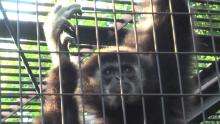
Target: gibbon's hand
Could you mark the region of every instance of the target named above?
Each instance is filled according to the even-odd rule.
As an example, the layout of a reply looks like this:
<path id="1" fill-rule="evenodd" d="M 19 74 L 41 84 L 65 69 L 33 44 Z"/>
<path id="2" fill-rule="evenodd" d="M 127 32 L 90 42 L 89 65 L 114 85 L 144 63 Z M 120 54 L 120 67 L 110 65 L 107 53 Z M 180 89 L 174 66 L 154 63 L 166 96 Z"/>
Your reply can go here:
<path id="1" fill-rule="evenodd" d="M 48 43 L 48 47 L 51 52 L 65 51 L 69 51 L 68 48 L 69 41 L 70 42 L 74 42 L 74 38 L 66 40 L 63 40 L 66 39 L 65 35 L 62 35 L 62 34 L 72 28 L 72 26 L 68 20 L 69 19 L 73 17 L 77 17 L 77 16 L 82 14 L 81 7 L 79 4 L 73 3 L 66 3 L 64 0 L 64 2 L 56 4 L 56 5 L 53 9 L 48 16 L 48 18 L 45 22 L 43 27 L 47 43 Z M 58 65 L 58 63 L 56 59 L 59 57 L 57 53 L 52 53 L 52 60 L 54 65 Z M 69 55 L 67 54 L 66 53 L 63 57 L 69 58 Z M 64 39 L 61 38 L 64 36 Z"/>
<path id="2" fill-rule="evenodd" d="M 48 18 L 46 22 L 44 24 L 44 30 L 46 34 L 46 38 L 47 36 L 50 41 L 52 36 L 52 38 L 55 38 L 55 40 L 58 40 L 57 37 L 58 36 L 65 30 L 70 27 L 71 27 L 71 25 L 68 21 L 68 19 L 82 15 L 81 6 L 80 4 L 73 3 L 67 3 L 63 2 L 65 3 L 60 3 L 55 6 L 48 16 Z"/>
<path id="3" fill-rule="evenodd" d="M 66 3 L 64 1 L 64 3 L 56 5 L 54 8 L 53 12 L 54 13 L 50 16 L 53 17 L 48 19 L 54 19 L 54 27 L 60 27 L 58 28 L 54 28 L 59 30 L 63 30 L 57 32 L 61 32 L 66 29 L 70 27 L 71 27 L 71 25 L 68 21 L 68 19 L 73 18 L 79 16 L 83 15 L 82 14 L 81 5 L 76 3 L 68 3 L 70 2 Z"/>
<path id="4" fill-rule="evenodd" d="M 83 15 L 82 14 L 81 5 L 76 3 L 65 2 L 60 4 L 59 4 L 55 6 L 53 11 L 55 12 L 53 12 L 55 15 L 55 19 L 57 19 L 57 23 L 56 25 L 61 27 L 57 29 L 59 29 L 62 30 L 57 32 L 63 32 L 61 31 L 66 30 L 73 26 L 68 22 L 68 19 L 73 18 L 79 16 Z M 66 47 L 66 48 L 69 47 L 69 44 L 74 43 L 75 43 L 75 41 L 74 37 L 72 37 L 67 33 L 61 33 L 63 34 L 59 37 L 62 39 L 60 39 L 62 43 L 60 43 Z"/>

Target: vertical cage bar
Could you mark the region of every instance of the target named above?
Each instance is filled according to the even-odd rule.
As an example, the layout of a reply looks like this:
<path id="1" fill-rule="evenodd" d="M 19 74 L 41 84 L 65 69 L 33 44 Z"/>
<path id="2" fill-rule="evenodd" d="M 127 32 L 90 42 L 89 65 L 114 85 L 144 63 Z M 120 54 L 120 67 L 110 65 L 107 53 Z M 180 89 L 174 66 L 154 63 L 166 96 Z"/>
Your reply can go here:
<path id="1" fill-rule="evenodd" d="M 62 61 L 61 59 L 63 52 L 67 52 L 62 50 L 60 44 L 61 46 L 61 43 L 57 43 L 58 45 L 58 51 L 56 51 L 58 54 L 58 65 L 59 69 L 58 67 L 59 73 L 59 92 L 58 94 L 54 94 L 55 95 L 59 95 L 60 99 L 60 108 L 61 114 L 60 112 L 61 116 L 60 114 L 61 118 L 61 124 L 65 124 L 65 121 L 64 112 L 65 114 L 64 109 L 64 98 L 63 94 L 64 96 L 63 91 L 63 84 L 62 69 L 62 64 L 61 60 Z M 51 96 L 52 95 L 54 95 L 52 94 L 47 94 Z"/>
<path id="2" fill-rule="evenodd" d="M 63 94 L 64 96 L 63 91 L 63 85 L 61 84 L 63 84 L 62 69 L 61 57 L 64 51 L 60 51 L 62 50 L 60 48 L 59 51 L 55 51 L 58 52 L 59 56 L 58 58 L 59 64 L 58 63 L 59 67 L 59 88 L 60 86 L 59 91 L 61 91 L 57 94 L 54 94 L 55 95 L 59 95 L 60 96 L 60 100 L 61 112 L 61 124 L 65 124 L 64 109 L 64 98 Z M 53 95 L 53 94 L 49 94 L 50 96 Z"/>
<path id="3" fill-rule="evenodd" d="M 177 66 L 178 79 L 179 81 L 178 80 L 180 90 L 180 94 L 183 95 L 182 80 L 181 74 L 180 71 L 179 53 L 176 52 L 178 52 L 177 45 L 176 33 L 174 21 L 174 13 L 172 8 L 173 6 L 172 7 L 172 2 L 173 1 L 169 0 L 169 10 L 171 14 L 170 16 L 171 20 L 172 32 L 173 36 L 174 48 L 174 52 L 176 60 Z M 184 123 L 186 123 L 186 118 L 185 109 L 183 96 L 181 96 L 181 103 L 183 115 Z M 186 14 L 185 12 L 184 14 Z"/>
<path id="4" fill-rule="evenodd" d="M 20 116 L 19 114 L 20 118 L 20 123 L 22 124 L 23 122 L 23 104 L 21 103 L 23 103 L 22 99 L 23 101 L 22 96 L 23 92 L 23 88 L 22 88 L 23 86 L 21 78 L 22 74 L 21 76 L 21 59 L 18 59 L 18 60 L 19 65 L 18 63 L 19 68 L 18 66 L 19 72 L 19 89 L 20 93 L 19 91 L 20 101 Z M 19 15 L 20 17 L 19 6 L 20 0 L 17 0 L 16 3 L 16 11 L 17 9 L 16 13 L 17 17 L 16 22 L 17 29 L 16 33 L 17 31 L 17 35 L 16 39 L 17 37 L 17 42 L 19 45 L 20 47 L 20 20 Z M 18 54 L 18 58 L 20 57 L 20 52 L 21 52 L 19 49 Z"/>
<path id="5" fill-rule="evenodd" d="M 117 31 L 117 26 L 116 21 L 117 17 L 116 16 L 117 14 L 115 6 L 115 0 L 112 0 L 112 4 L 113 10 L 112 8 L 113 13 L 114 17 L 113 15 L 114 21 L 114 26 L 115 38 L 117 50 L 117 57 L 119 70 L 120 80 L 120 84 L 119 82 L 120 86 L 120 95 L 122 103 L 122 107 L 123 117 L 124 124 L 127 124 L 126 116 L 126 112 L 124 98 L 123 88 L 122 79 L 121 63 L 120 56 L 119 41 Z"/>
<path id="6" fill-rule="evenodd" d="M 82 101 L 85 97 L 84 94 L 85 96 L 84 88 L 82 80 L 82 69 L 80 53 L 80 41 L 79 36 L 78 21 L 78 14 L 75 14 L 75 18 L 76 16 L 75 20 L 76 24 L 75 25 L 75 36 L 77 51 L 78 59 L 78 63 L 79 71 L 78 69 L 79 73 L 79 80 L 78 80 L 80 84 L 80 88 L 81 92 L 80 91 L 79 97 L 83 98 L 82 99 Z M 85 116 L 85 106 L 83 102 L 82 103 L 82 123 L 85 124 L 86 124 L 85 121 L 86 123 Z M 76 0 L 74 1 L 77 2 Z"/>
<path id="7" fill-rule="evenodd" d="M 98 25 L 97 14 L 96 7 L 97 9 L 96 0 L 94 0 L 94 12 L 95 18 L 94 16 L 95 22 L 95 27 L 96 41 L 96 47 L 98 50 L 98 63 L 101 80 L 100 78 L 100 85 L 101 93 L 100 97 L 101 95 L 102 108 L 104 123 L 104 124 L 106 123 L 105 106 L 103 92 L 104 90 L 103 89 L 102 74 L 101 72 L 102 68 L 100 56 L 100 43 L 98 31 Z"/>
<path id="8" fill-rule="evenodd" d="M 138 68 L 141 69 L 140 60 L 140 53 L 139 55 L 140 50 L 139 52 L 138 42 L 137 27 L 135 18 L 136 14 L 136 12 L 134 6 L 134 0 L 130 0 L 132 8 L 132 14 L 133 26 L 134 32 L 135 36 L 134 34 L 135 40 L 135 46 L 136 44 L 135 48 L 138 55 Z M 145 100 L 143 94 L 144 94 L 143 90 L 143 86 L 144 86 L 143 82 L 141 82 L 141 96 L 142 94 L 141 99 L 143 111 L 143 123 L 146 124 L 147 124 L 146 108 L 145 104 Z M 140 80 L 144 79 L 143 78 L 142 74 L 143 75 L 142 73 L 140 76 Z"/>
<path id="9" fill-rule="evenodd" d="M 193 26 L 193 22 L 192 18 L 193 18 L 191 13 L 192 13 L 190 6 L 190 1 L 188 1 L 187 3 L 189 10 L 190 22 L 191 28 L 190 26 L 192 33 L 191 31 L 192 36 L 193 48 L 193 52 L 196 53 L 198 52 L 195 39 L 195 35 L 193 29 L 194 31 Z M 195 55 L 195 59 L 196 73 L 198 76 L 197 78 L 198 80 L 199 94 L 202 94 L 201 90 L 202 92 L 201 86 L 202 88 L 201 79 L 199 73 L 199 69 L 198 56 L 197 54 L 193 54 Z M 203 109 L 204 103 L 203 97 L 200 97 L 200 103 Z M 202 112 L 202 118 L 204 122 L 205 120 L 205 114 L 206 113 Z"/>
<path id="10" fill-rule="evenodd" d="M 41 55 L 40 37 L 39 28 L 39 11 L 38 4 L 39 6 L 38 1 L 39 0 L 35 0 L 36 7 L 35 5 L 36 13 L 36 31 L 37 39 L 36 39 L 38 50 L 38 63 L 39 69 L 38 67 L 39 75 L 38 74 L 39 81 L 38 79 L 40 86 L 40 95 L 39 99 L 40 97 L 41 109 L 40 107 L 41 111 L 41 123 L 44 124 L 45 121 L 44 116 L 44 105 L 42 104 L 44 104 L 43 100 L 44 102 L 43 92 L 42 77 L 42 73 L 41 66 L 42 68 Z"/>
<path id="11" fill-rule="evenodd" d="M 160 93 L 163 95 L 162 79 L 161 74 L 160 63 L 158 47 L 157 40 L 155 25 L 155 21 L 154 8 L 153 0 L 150 0 L 151 9 L 152 13 L 153 25 L 152 24 L 153 32 L 153 38 L 155 53 L 154 55 L 156 56 L 156 65 L 158 73 L 158 77 L 159 83 Z M 164 96 L 159 97 L 161 98 L 162 115 L 163 119 L 163 124 L 166 124 L 166 118 L 165 109 Z M 159 13 L 156 13 L 156 16 L 158 16 L 157 14 Z"/>

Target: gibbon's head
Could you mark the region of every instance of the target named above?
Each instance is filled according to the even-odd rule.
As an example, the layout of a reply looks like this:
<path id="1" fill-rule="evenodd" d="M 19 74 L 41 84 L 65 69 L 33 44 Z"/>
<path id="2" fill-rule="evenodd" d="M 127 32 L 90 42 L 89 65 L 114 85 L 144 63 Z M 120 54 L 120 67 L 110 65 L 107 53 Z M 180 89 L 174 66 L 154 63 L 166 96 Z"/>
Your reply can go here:
<path id="1" fill-rule="evenodd" d="M 126 104 L 130 104 L 136 102 L 140 100 L 140 96 L 136 95 L 145 92 L 155 92 L 153 87 L 154 83 L 151 82 L 155 76 L 155 68 L 153 64 L 154 62 L 152 55 L 148 54 L 142 55 L 135 53 L 135 51 L 131 49 L 123 46 L 117 54 L 116 49 L 110 48 L 102 50 L 99 54 L 93 55 L 84 65 L 82 73 L 84 79 L 85 87 L 85 92 L 90 93 L 101 93 L 101 86 L 104 95 L 105 93 L 104 100 L 105 104 L 112 107 L 117 107 L 121 105 L 120 101 L 121 99 L 121 94 L 126 94 L 124 98 Z"/>

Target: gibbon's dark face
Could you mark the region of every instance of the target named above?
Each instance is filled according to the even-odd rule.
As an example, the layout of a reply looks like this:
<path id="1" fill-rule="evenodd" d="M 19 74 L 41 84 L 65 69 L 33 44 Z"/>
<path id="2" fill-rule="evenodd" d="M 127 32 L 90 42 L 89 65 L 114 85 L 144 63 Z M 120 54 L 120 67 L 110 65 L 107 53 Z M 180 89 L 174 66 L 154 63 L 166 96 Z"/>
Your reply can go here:
<path id="1" fill-rule="evenodd" d="M 104 85 L 104 91 L 107 93 L 122 93 L 120 92 L 127 93 L 135 93 L 139 88 L 137 87 L 140 87 L 139 84 L 136 86 L 135 86 L 134 82 L 138 82 L 141 80 L 139 76 L 138 75 L 140 69 L 135 65 L 130 64 L 132 63 L 127 62 L 125 63 L 121 63 L 120 67 L 119 66 L 117 63 L 109 63 L 102 65 L 104 66 L 102 69 L 102 81 L 107 83 L 102 84 Z M 121 83 L 122 86 L 120 86 L 120 81 Z M 120 73 L 121 70 L 121 75 Z M 120 69 L 118 68 L 122 68 Z"/>
<path id="2" fill-rule="evenodd" d="M 120 101 L 121 97 L 117 95 L 117 96 L 112 94 L 121 94 L 119 93 L 128 94 L 134 94 L 141 93 L 141 89 L 144 82 L 144 80 L 141 75 L 143 74 L 143 70 L 140 67 L 139 68 L 137 63 L 133 63 L 128 61 L 121 60 L 121 65 L 119 66 L 118 62 L 113 62 L 103 63 L 101 73 L 101 78 L 102 82 L 103 90 L 104 93 L 110 95 L 104 97 L 104 101 L 109 104 L 107 105 L 118 107 L 116 106 L 120 105 L 118 101 Z M 125 101 L 128 103 L 133 102 L 137 100 L 135 96 L 127 96 L 129 97 L 124 97 Z"/>
<path id="3" fill-rule="evenodd" d="M 139 97 L 135 94 L 139 94 L 146 91 L 143 91 L 143 89 L 147 89 L 149 92 L 153 92 L 153 88 L 154 87 L 150 86 L 155 84 L 151 81 L 152 76 L 150 75 L 155 75 L 153 70 L 154 66 L 152 64 L 152 55 L 142 55 L 138 57 L 138 55 L 137 54 L 127 53 L 121 53 L 117 55 L 118 54 L 112 53 L 106 53 L 102 55 L 100 55 L 100 63 L 101 71 L 98 64 L 98 58 L 99 57 L 95 56 L 87 62 L 85 68 L 84 67 L 84 72 L 89 81 L 90 88 L 95 86 L 99 88 L 102 86 L 103 92 L 104 94 L 108 94 L 104 97 L 105 104 L 116 108 L 121 105 L 121 101 L 120 103 L 121 98 L 120 94 L 126 94 L 124 98 L 126 104 L 131 104 L 133 103 L 141 100 L 141 97 Z M 149 85 L 149 90 L 145 87 L 148 87 Z M 98 92 L 96 91 L 98 90 L 94 91 L 92 92 Z M 119 63 L 119 59 L 120 61 L 120 66 Z"/>

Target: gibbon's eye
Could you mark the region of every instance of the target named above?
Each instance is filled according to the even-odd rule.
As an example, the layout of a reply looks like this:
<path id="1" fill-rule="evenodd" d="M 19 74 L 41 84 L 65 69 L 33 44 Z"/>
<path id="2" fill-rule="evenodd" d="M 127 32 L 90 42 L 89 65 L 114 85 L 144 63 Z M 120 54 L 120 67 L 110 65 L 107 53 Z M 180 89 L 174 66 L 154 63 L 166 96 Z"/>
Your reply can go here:
<path id="1" fill-rule="evenodd" d="M 111 70 L 108 69 L 103 72 L 108 75 L 112 73 Z"/>
<path id="2" fill-rule="evenodd" d="M 134 71 L 133 67 L 129 66 L 127 66 L 127 65 L 123 67 L 122 70 L 123 73 L 132 73 Z"/>
<path id="3" fill-rule="evenodd" d="M 115 73 L 115 71 L 116 71 L 114 67 L 109 67 L 105 69 L 104 69 L 103 73 L 106 75 L 110 75 Z"/>

